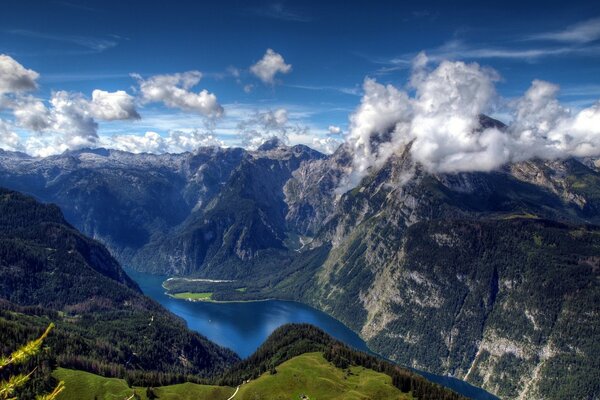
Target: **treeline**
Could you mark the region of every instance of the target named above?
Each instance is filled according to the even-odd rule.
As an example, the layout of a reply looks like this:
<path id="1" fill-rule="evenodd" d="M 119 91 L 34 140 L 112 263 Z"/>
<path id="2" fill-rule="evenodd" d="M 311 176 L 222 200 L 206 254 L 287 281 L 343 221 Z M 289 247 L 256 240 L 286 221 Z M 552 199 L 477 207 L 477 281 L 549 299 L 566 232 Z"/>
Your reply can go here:
<path id="1" fill-rule="evenodd" d="M 426 399 L 447 400 L 462 399 L 463 397 L 439 385 L 429 381 L 417 374 L 403 368 L 362 352 L 358 352 L 340 343 L 335 343 L 334 345 L 325 349 L 324 354 L 325 358 L 338 368 L 346 369 L 350 366 L 360 366 L 391 376 L 393 385 L 403 392 L 410 393 L 415 397 L 419 399 Z"/>

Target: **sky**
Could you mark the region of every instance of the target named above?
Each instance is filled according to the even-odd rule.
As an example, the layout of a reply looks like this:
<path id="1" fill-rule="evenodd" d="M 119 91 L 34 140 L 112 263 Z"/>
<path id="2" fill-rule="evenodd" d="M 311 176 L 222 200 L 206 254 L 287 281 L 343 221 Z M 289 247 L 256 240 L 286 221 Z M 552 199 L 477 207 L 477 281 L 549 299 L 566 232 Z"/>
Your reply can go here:
<path id="1" fill-rule="evenodd" d="M 410 97 L 423 98 L 425 85 L 419 86 L 419 74 L 431 75 L 443 62 L 461 62 L 478 67 L 493 84 L 493 100 L 485 98 L 486 108 L 477 109 L 509 123 L 516 116 L 514 107 L 536 80 L 559 85 L 555 97 L 574 117 L 600 100 L 600 3 L 591 1 L 532 2 L 522 1 L 489 2 L 309 1 L 125 2 L 121 1 L 3 0 L 0 23 L 0 147 L 43 156 L 81 147 L 111 147 L 137 152 L 174 152 L 190 150 L 200 145 L 246 146 L 253 149 L 270 136 L 278 136 L 292 144 L 303 143 L 329 153 L 344 140 L 365 147 L 358 137 L 374 133 L 361 131 L 360 110 L 368 104 L 369 81 L 399 89 Z M 427 72 L 422 72 L 417 63 L 426 58 Z M 368 167 L 377 162 L 378 154 L 367 162 Z M 378 87 L 370 86 L 372 95 Z"/>

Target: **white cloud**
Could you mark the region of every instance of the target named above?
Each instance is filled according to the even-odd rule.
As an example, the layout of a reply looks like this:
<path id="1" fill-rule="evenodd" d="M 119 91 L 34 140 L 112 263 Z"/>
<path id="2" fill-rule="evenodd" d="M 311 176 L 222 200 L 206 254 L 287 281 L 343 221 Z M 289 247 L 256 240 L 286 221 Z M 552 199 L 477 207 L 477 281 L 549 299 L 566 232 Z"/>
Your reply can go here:
<path id="1" fill-rule="evenodd" d="M 416 87 L 416 96 L 413 102 L 414 115 L 410 127 L 410 136 L 416 138 L 410 150 L 414 158 L 426 166 L 429 170 L 444 171 L 477 170 L 490 170 L 496 162 L 494 155 L 489 150 L 495 146 L 496 135 L 492 134 L 480 136 L 472 134 L 479 126 L 479 115 L 487 111 L 493 99 L 496 95 L 493 82 L 498 79 L 498 75 L 493 71 L 482 68 L 476 63 L 471 64 L 444 61 L 432 72 L 423 72 L 423 76 L 419 78 L 419 69 L 425 69 L 425 64 L 418 64 L 412 84 Z"/>
<path id="2" fill-rule="evenodd" d="M 328 128 L 328 135 L 338 135 L 342 133 L 342 129 L 338 126 L 330 125 Z"/>
<path id="3" fill-rule="evenodd" d="M 371 166 L 378 165 L 380 161 L 385 161 L 386 156 L 380 156 L 373 148 L 373 142 L 382 142 L 386 140 L 381 136 L 392 130 L 396 130 L 397 134 L 393 136 L 394 148 L 396 140 L 403 142 L 407 139 L 405 132 L 412 116 L 412 107 L 407 94 L 391 85 L 384 86 L 372 79 L 366 78 L 363 86 L 364 94 L 358 108 L 350 117 L 350 129 L 347 135 L 347 140 L 354 154 L 354 167 L 349 179 L 348 185 L 353 186 L 357 184 Z"/>
<path id="4" fill-rule="evenodd" d="M 556 98 L 559 88 L 551 83 L 535 80 L 524 95 L 517 103 L 513 122 L 509 128 L 515 140 L 513 147 L 513 159 L 517 161 L 537 157 L 546 159 L 563 158 L 572 156 L 581 157 L 596 156 L 600 155 L 600 102 L 575 114 L 560 104 Z"/>
<path id="5" fill-rule="evenodd" d="M 38 87 L 36 81 L 40 75 L 31 69 L 27 69 L 11 57 L 4 54 L 0 54 L 0 95 L 8 93 L 16 93 L 34 89 Z"/>
<path id="6" fill-rule="evenodd" d="M 98 125 L 90 111 L 90 104 L 81 94 L 64 91 L 58 91 L 52 94 L 51 102 L 51 119 L 50 130 L 63 134 L 64 139 L 69 148 L 80 148 L 94 145 L 97 138 L 97 131 Z"/>
<path id="7" fill-rule="evenodd" d="M 90 111 L 96 118 L 107 121 L 118 120 L 139 119 L 140 117 L 135 107 L 135 102 L 134 97 L 121 90 L 114 92 L 109 92 L 97 89 L 92 92 L 92 100 L 90 104 Z"/>
<path id="8" fill-rule="evenodd" d="M 438 47 L 428 50 L 427 53 L 430 61 L 437 62 L 441 62 L 447 60 L 472 60 L 495 59 L 524 60 L 533 61 L 548 57 L 573 56 L 587 56 L 600 54 L 600 46 L 556 46 L 520 47 L 514 46 L 510 47 L 476 46 L 468 44 L 460 40 L 452 40 Z M 385 64 L 386 66 L 379 69 L 378 72 L 383 74 L 399 70 L 403 70 L 409 68 L 415 56 L 413 52 L 388 60 L 374 60 L 380 64 Z"/>
<path id="9" fill-rule="evenodd" d="M 16 134 L 6 122 L 0 119 L 0 148 L 11 151 L 22 151 L 23 149 L 19 136 Z"/>
<path id="10" fill-rule="evenodd" d="M 25 68 L 9 56 L 0 55 L 0 107 L 12 110 L 14 117 L 14 122 L 23 128 L 37 132 L 22 144 L 14 131 L 8 129 L 6 123 L 2 122 L 2 138 L 1 145 L 5 148 L 15 150 L 19 146 L 36 155 L 45 155 L 62 152 L 63 150 L 96 145 L 98 137 L 97 133 L 98 125 L 97 120 L 118 120 L 139 118 L 132 96 L 123 91 L 109 92 L 94 89 L 91 100 L 86 99 L 83 94 L 60 91 L 52 93 L 48 108 L 41 99 L 22 93 L 37 88 L 36 81 L 40 75 L 36 72 Z"/>
<path id="11" fill-rule="evenodd" d="M 51 124 L 50 119 L 51 117 L 50 112 L 42 101 L 32 96 L 27 96 L 16 99 L 9 104 L 9 108 L 12 108 L 17 123 L 22 127 L 32 130 L 36 132 L 40 132 L 48 128 Z"/>
<path id="12" fill-rule="evenodd" d="M 600 39 L 600 18 L 595 18 L 572 25 L 563 30 L 551 32 L 548 32 L 532 35 L 527 39 L 531 40 L 548 40 L 561 42 L 578 43 L 588 43 Z"/>
<path id="13" fill-rule="evenodd" d="M 292 64 L 286 64 L 284 58 L 278 53 L 268 48 L 262 59 L 250 67 L 250 71 L 264 83 L 272 85 L 275 83 L 275 78 L 278 73 L 285 74 L 289 73 L 292 68 Z"/>
<path id="14" fill-rule="evenodd" d="M 206 132 L 196 129 L 191 131 L 170 131 L 167 141 L 168 145 L 168 152 L 175 153 L 195 150 L 199 147 L 220 146 L 225 144 L 220 140 L 211 132 Z"/>
<path id="15" fill-rule="evenodd" d="M 160 102 L 164 103 L 167 107 L 174 108 L 197 113 L 209 117 L 220 117 L 223 113 L 223 108 L 218 102 L 216 96 L 204 89 L 197 93 L 189 91 L 200 82 L 202 75 L 199 71 L 187 71 L 189 72 L 179 73 L 168 75 L 156 75 L 144 80 L 140 75 L 132 75 L 139 81 L 141 98 L 144 103 Z"/>
<path id="16" fill-rule="evenodd" d="M 321 151 L 322 153 L 329 154 L 333 153 L 343 142 L 343 140 L 331 137 L 326 137 L 322 138 L 318 137 L 314 137 L 312 141 L 312 147 L 317 150 Z"/>
<path id="17" fill-rule="evenodd" d="M 508 163 L 537 158 L 547 159 L 600 156 L 600 102 L 575 114 L 556 100 L 558 86 L 536 80 L 523 96 L 511 105 L 512 122 L 505 129 L 489 126 L 481 126 L 480 115 L 491 111 L 497 98 L 494 85 L 499 78 L 496 72 L 473 63 L 443 61 L 433 70 L 427 70 L 427 59 L 421 57 L 414 67 L 410 81 L 416 94 L 412 97 L 406 92 L 389 85 L 385 86 L 367 78 L 364 84 L 364 95 L 360 105 L 350 119 L 350 130 L 346 139 L 354 154 L 353 169 L 343 189 L 354 186 L 372 167 L 377 168 L 393 154 L 403 152 L 409 142 L 411 157 L 431 173 L 451 173 L 465 171 L 489 171 Z"/>
<path id="18" fill-rule="evenodd" d="M 135 108 L 133 97 L 122 91 L 110 92 L 94 89 L 91 101 L 81 94 L 64 91 L 53 92 L 48 107 L 40 100 L 31 96 L 20 96 L 8 103 L 8 107 L 12 109 L 16 122 L 22 127 L 37 132 L 37 136 L 31 136 L 26 142 L 27 151 L 36 155 L 46 155 L 60 153 L 68 149 L 73 149 L 96 146 L 98 141 L 98 120 L 108 121 L 133 119 L 140 118 Z"/>
<path id="19" fill-rule="evenodd" d="M 268 140 L 276 137 L 286 144 L 292 142 L 296 143 L 302 141 L 306 142 L 308 136 L 308 127 L 297 124 L 293 124 L 289 122 L 288 110 L 282 108 L 274 110 L 270 110 L 259 112 L 255 112 L 251 117 L 244 119 L 238 123 L 237 130 L 243 146 L 250 149 L 256 149 L 263 143 Z M 309 141 L 312 140 L 312 136 Z"/>

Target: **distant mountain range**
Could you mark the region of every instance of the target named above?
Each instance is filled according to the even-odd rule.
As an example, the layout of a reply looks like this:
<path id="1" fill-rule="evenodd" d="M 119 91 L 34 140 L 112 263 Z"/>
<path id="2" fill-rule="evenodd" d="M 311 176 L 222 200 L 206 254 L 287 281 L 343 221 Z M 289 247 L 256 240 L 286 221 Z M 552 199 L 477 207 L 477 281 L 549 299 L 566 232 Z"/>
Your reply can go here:
<path id="1" fill-rule="evenodd" d="M 345 145 L 328 157 L 305 146 L 288 147 L 273 139 L 257 150 L 202 148 L 193 154 L 138 155 L 110 150 L 82 150 L 42 159 L 6 152 L 0 153 L 0 184 L 59 205 L 70 223 L 105 244 L 122 263 L 146 272 L 244 281 L 245 292 L 235 291 L 226 284 L 210 286 L 215 299 L 241 299 L 275 297 L 300 300 L 330 313 L 361 334 L 375 351 L 406 365 L 466 380 L 504 398 L 594 398 L 600 396 L 600 301 L 600 230 L 600 173 L 593 160 L 532 161 L 509 165 L 490 173 L 430 174 L 410 158 L 409 147 L 369 173 L 356 187 L 342 194 L 339 190 L 354 157 Z M 204 291 L 206 284 L 186 281 L 171 284 L 171 291 Z M 482 124 L 502 124 L 483 117 Z"/>

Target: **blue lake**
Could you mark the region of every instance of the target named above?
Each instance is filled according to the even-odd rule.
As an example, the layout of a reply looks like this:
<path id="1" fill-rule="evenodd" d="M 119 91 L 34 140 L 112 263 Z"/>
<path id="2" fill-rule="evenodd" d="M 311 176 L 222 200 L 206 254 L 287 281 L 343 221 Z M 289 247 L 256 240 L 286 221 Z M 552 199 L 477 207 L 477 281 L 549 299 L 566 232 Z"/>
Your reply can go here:
<path id="1" fill-rule="evenodd" d="M 318 327 L 337 339 L 356 349 L 371 353 L 366 344 L 359 336 L 339 321 L 328 315 L 309 306 L 297 302 L 274 300 L 251 302 L 216 303 L 212 302 L 193 302 L 176 299 L 166 295 L 162 283 L 167 277 L 141 273 L 128 269 L 127 273 L 136 281 L 144 293 L 187 322 L 189 328 L 198 332 L 212 341 L 235 351 L 240 357 L 245 358 L 254 352 L 276 328 L 287 323 L 308 323 Z M 417 371 L 429 379 L 448 387 L 468 397 L 479 400 L 493 400 L 497 398 L 483 390 L 457 379 L 435 375 Z"/>

